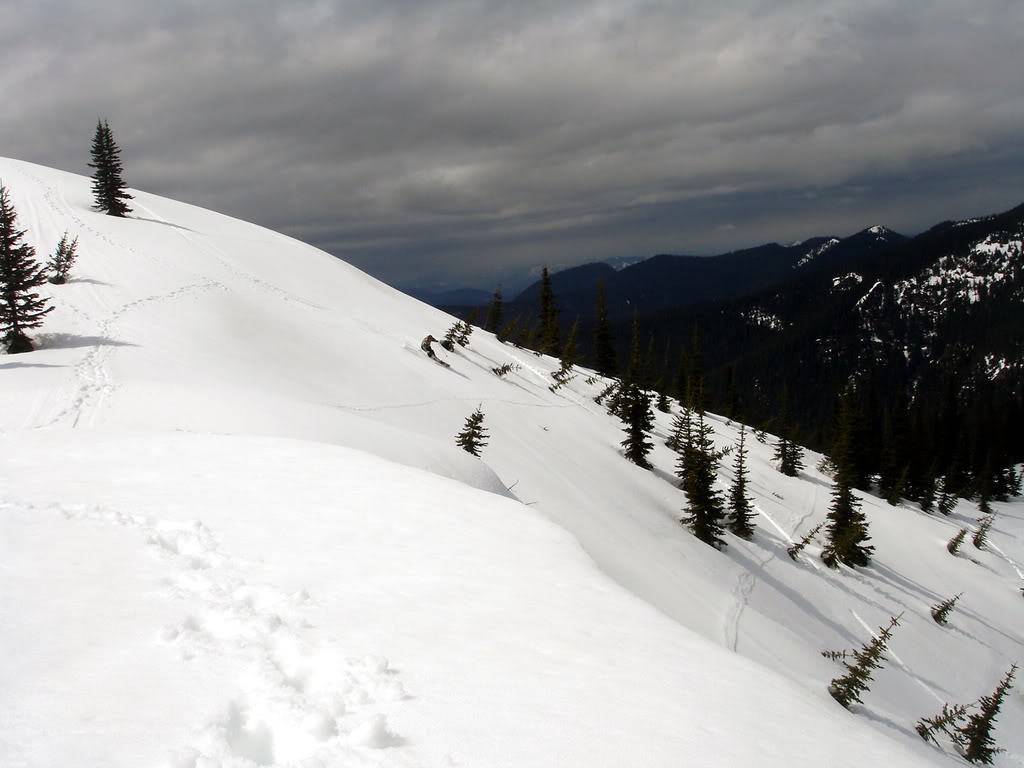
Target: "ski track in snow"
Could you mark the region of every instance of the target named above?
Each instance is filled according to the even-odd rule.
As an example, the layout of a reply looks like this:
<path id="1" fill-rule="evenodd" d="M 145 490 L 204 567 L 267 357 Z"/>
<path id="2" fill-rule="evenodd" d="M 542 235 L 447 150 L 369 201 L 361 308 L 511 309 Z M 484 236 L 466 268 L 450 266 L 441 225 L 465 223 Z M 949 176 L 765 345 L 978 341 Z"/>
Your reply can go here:
<path id="1" fill-rule="evenodd" d="M 176 232 L 197 252 L 203 252 L 218 262 L 233 276 L 251 284 L 264 293 L 270 294 L 289 302 L 298 303 L 310 308 L 323 311 L 326 307 L 298 296 L 255 276 L 240 268 L 229 259 L 223 250 L 209 242 L 199 243 L 185 230 L 169 221 L 144 204 L 136 202 L 134 207 L 149 214 L 154 220 L 169 226 Z"/>
<path id="2" fill-rule="evenodd" d="M 945 699 L 937 694 L 931 687 L 916 675 L 912 671 L 902 660 L 892 648 L 891 644 L 887 644 L 885 650 L 910 678 L 912 679 L 921 687 L 941 704 L 945 705 L 947 703 Z M 873 638 L 878 639 L 874 629 L 858 615 L 856 611 L 851 608 L 850 611 L 854 617 L 869 634 Z"/>
<path id="3" fill-rule="evenodd" d="M 63 401 L 51 406 L 49 413 L 37 424 L 37 414 L 46 407 L 38 398 L 27 412 L 21 428 L 48 428 L 66 420 L 74 427 L 95 427 L 99 412 L 118 387 L 109 372 L 108 362 L 119 344 L 113 340 L 114 326 L 127 312 L 150 303 L 172 300 L 195 291 L 225 287 L 219 283 L 205 279 L 162 294 L 154 295 L 128 302 L 109 313 L 105 319 L 95 324 L 93 332 L 99 342 L 87 347 L 84 355 L 73 367 L 74 383 L 70 385 L 71 392 L 63 397 Z M 143 256 L 132 247 L 114 241 L 86 223 L 54 189 L 36 175 L 26 172 L 25 177 L 37 185 L 52 214 L 68 217 L 80 227 L 117 250 L 127 251 L 138 257 Z M 39 229 L 41 220 L 40 213 L 32 205 L 30 196 L 26 207 L 31 223 Z M 63 299 L 61 305 L 66 305 L 87 320 L 93 321 L 90 314 Z M 151 255 L 146 257 L 165 266 L 167 261 Z"/>
<path id="4" fill-rule="evenodd" d="M 399 676 L 385 657 L 348 658 L 330 638 L 322 637 L 306 618 L 315 601 L 306 591 L 292 593 L 252 580 L 250 565 L 226 552 L 212 531 L 200 521 L 185 522 L 162 521 L 102 506 L 52 505 L 48 508 L 72 522 L 133 529 L 152 554 L 169 565 L 165 595 L 188 606 L 190 611 L 181 623 L 164 627 L 156 639 L 184 664 L 197 657 L 226 664 L 242 663 L 237 690 L 192 742 L 173 751 L 170 764 L 175 768 L 240 768 L 253 765 L 286 765 L 301 768 L 330 765 L 417 765 L 403 749 L 400 754 L 388 748 L 403 746 L 404 740 L 390 730 L 385 711 L 389 705 L 408 698 Z"/>
<path id="5" fill-rule="evenodd" d="M 740 622 L 757 582 L 757 577 L 771 561 L 777 559 L 777 553 L 773 552 L 763 559 L 759 560 L 748 547 L 747 554 L 758 562 L 756 569 L 748 570 L 744 568 L 731 592 L 734 601 L 731 609 L 726 615 L 723 629 L 726 646 L 735 652 L 738 651 L 738 638 Z M 810 503 L 806 505 L 805 513 L 794 528 L 798 530 L 813 513 L 818 499 L 818 486 L 815 485 Z M 764 517 L 792 544 L 792 539 L 771 517 L 756 504 L 752 507 Z M 725 482 L 719 476 L 716 480 L 719 485 L 726 487 Z"/>

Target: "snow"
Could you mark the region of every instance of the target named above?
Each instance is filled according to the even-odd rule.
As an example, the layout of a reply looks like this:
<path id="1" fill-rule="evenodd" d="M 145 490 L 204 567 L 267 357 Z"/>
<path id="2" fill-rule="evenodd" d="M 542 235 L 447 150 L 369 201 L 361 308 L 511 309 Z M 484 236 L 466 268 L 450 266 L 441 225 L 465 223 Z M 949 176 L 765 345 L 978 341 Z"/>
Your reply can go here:
<path id="1" fill-rule="evenodd" d="M 664 445 L 672 415 L 656 413 L 654 472 L 641 471 L 621 458 L 621 427 L 592 400 L 605 383 L 580 375 L 555 393 L 548 390 L 557 361 L 504 345 L 480 329 L 440 367 L 417 351 L 422 336 L 443 333 L 453 319 L 384 285 L 325 253 L 259 227 L 136 190 L 134 216 L 122 221 L 91 212 L 88 179 L 13 160 L 0 160 L 0 170 L 31 241 L 45 255 L 67 229 L 79 238 L 79 260 L 67 285 L 46 287 L 57 307 L 36 336 L 38 351 L 0 361 L 0 657 L 0 766 L 507 766 L 946 765 L 953 750 L 926 745 L 912 730 L 916 719 L 990 692 L 1021 651 L 1021 503 L 998 504 L 991 548 L 949 556 L 944 542 L 978 515 L 965 501 L 949 519 L 863 497 L 877 556 L 870 569 L 831 571 L 821 566 L 815 544 L 794 564 L 784 550 L 827 514 L 830 482 L 813 468 L 787 479 L 771 467 L 772 446 L 749 438 L 752 493 L 759 512 L 757 535 L 718 552 L 698 542 L 677 522 L 686 499 L 674 482 L 675 455 Z M 877 672 L 863 703 L 846 712 L 827 695 L 828 681 L 842 671 L 819 652 L 857 646 L 902 611 L 886 668 Z M 1022 761 L 1024 699 L 1008 698 L 996 734 L 1003 766 Z M 454 447 L 454 436 L 479 403 L 491 438 L 480 460 Z M 964 591 L 946 629 L 930 620 L 930 605 Z M 711 415 L 719 448 L 736 441 L 738 426 Z M 522 367 L 499 380 L 490 368 L 515 361 Z"/>
<path id="2" fill-rule="evenodd" d="M 794 270 L 802 267 L 809 263 L 819 256 L 825 253 L 840 242 L 837 238 L 830 238 L 819 246 L 810 250 L 794 264 Z"/>

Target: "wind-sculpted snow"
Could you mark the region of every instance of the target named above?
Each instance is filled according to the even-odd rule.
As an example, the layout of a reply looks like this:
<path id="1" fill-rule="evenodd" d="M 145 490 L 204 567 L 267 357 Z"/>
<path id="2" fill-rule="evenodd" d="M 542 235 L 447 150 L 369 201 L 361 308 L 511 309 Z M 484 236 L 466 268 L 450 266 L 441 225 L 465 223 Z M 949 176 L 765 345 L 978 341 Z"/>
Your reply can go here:
<path id="1" fill-rule="evenodd" d="M 774 437 L 747 440 L 757 534 L 717 553 L 678 524 L 686 501 L 675 477 L 676 456 L 665 444 L 678 409 L 656 415 L 650 473 L 622 459 L 622 426 L 593 400 L 608 383 L 584 370 L 557 391 L 549 389 L 559 361 L 502 343 L 477 328 L 467 347 L 439 353 L 452 368 L 435 365 L 418 349 L 424 335 L 442 336 L 455 319 L 394 291 L 325 253 L 253 225 L 134 190 L 135 213 L 123 221 L 91 212 L 88 179 L 20 162 L 0 159 L 0 177 L 10 190 L 30 242 L 45 255 L 65 231 L 79 238 L 79 259 L 66 285 L 46 287 L 56 307 L 36 336 L 37 352 L 0 358 L 0 653 L 0 766 L 288 766 L 833 766 L 946 764 L 952 748 L 927 746 L 912 730 L 916 719 L 988 692 L 1021 652 L 1021 503 L 999 504 L 988 548 L 950 556 L 944 542 L 978 517 L 966 501 L 948 519 L 861 495 L 877 556 L 870 569 L 829 571 L 815 541 L 793 562 L 785 551 L 828 513 L 830 479 L 813 468 L 787 479 L 771 465 Z M 900 612 L 890 665 L 878 672 L 863 705 L 843 711 L 825 691 L 837 669 L 820 651 L 856 647 Z M 1008 699 L 997 734 L 1006 766 L 1024 755 L 1020 697 Z M 455 447 L 455 435 L 479 405 L 490 437 L 480 460 Z M 718 449 L 736 443 L 739 425 L 709 414 Z M 946 628 L 930 619 L 931 605 L 963 591 Z M 727 486 L 732 476 L 727 459 L 718 477 Z M 506 362 L 517 366 L 501 378 L 492 371 Z"/>

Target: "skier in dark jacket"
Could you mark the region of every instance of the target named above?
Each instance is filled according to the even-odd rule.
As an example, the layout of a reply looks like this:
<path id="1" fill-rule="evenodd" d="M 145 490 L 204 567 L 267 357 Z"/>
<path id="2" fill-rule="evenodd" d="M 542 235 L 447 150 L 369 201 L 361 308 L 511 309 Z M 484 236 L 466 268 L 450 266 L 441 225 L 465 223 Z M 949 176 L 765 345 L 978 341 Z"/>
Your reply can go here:
<path id="1" fill-rule="evenodd" d="M 427 335 L 421 343 L 421 348 L 432 360 L 438 360 L 430 344 L 438 341 L 431 335 Z"/>

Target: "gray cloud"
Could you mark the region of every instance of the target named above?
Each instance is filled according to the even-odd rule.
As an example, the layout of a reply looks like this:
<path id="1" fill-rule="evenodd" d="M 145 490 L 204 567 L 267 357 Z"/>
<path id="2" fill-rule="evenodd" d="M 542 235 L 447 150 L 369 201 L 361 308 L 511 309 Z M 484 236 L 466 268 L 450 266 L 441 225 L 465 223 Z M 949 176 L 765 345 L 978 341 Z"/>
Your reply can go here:
<path id="1" fill-rule="evenodd" d="M 0 153 L 85 173 L 89 141 L 96 116 L 108 116 L 122 149 L 129 184 L 276 227 L 322 247 L 391 282 L 430 278 L 483 284 L 540 261 L 560 266 L 610 256 L 664 252 L 703 252 L 829 232 L 843 234 L 878 221 L 909 232 L 948 216 L 986 212 L 1019 203 L 1024 153 L 1024 6 L 1017 0 L 884 0 L 603 2 L 353 0 L 349 2 L 183 1 L 39 0 L 0 7 L 0 85 L 8 107 L 0 128 Z"/>

